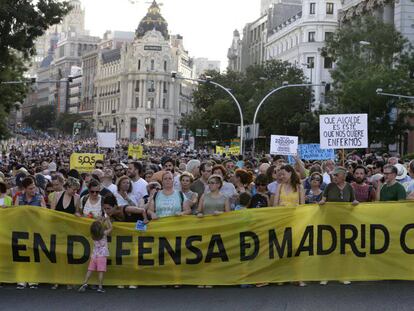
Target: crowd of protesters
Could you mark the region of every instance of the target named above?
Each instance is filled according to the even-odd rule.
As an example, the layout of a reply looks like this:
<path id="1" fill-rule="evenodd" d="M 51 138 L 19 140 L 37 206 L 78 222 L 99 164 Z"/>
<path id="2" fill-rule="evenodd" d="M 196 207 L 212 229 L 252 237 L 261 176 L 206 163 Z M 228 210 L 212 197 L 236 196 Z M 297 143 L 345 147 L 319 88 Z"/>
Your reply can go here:
<path id="1" fill-rule="evenodd" d="M 414 161 L 404 163 L 400 158 L 371 153 L 362 155 L 352 152 L 343 159 L 319 161 L 302 161 L 299 154 L 290 165 L 283 156 L 262 155 L 258 157 L 217 155 L 206 150 L 188 151 L 178 146 L 145 146 L 145 160 L 137 161 L 127 155 L 128 141 L 121 141 L 115 150 L 99 150 L 94 139 L 76 143 L 63 140 L 41 140 L 36 141 L 14 141 L 1 153 L 0 178 L 0 207 L 7 208 L 20 205 L 38 206 L 82 217 L 88 217 L 100 221 L 124 222 L 153 221 L 163 217 L 189 215 L 199 216 L 216 215 L 246 208 L 253 208 L 295 206 L 303 204 L 325 204 L 329 202 L 349 202 L 357 206 L 360 202 L 414 200 Z M 96 161 L 92 173 L 79 172 L 70 168 L 69 157 L 74 152 L 96 152 L 105 153 L 105 161 Z M 100 241 L 111 231 L 107 228 L 95 224 L 94 241 Z M 91 271 L 105 272 L 107 266 L 95 261 Z M 28 286 L 36 289 L 37 284 L 20 283 L 17 288 L 22 289 Z M 101 283 L 99 289 L 103 292 Z"/>

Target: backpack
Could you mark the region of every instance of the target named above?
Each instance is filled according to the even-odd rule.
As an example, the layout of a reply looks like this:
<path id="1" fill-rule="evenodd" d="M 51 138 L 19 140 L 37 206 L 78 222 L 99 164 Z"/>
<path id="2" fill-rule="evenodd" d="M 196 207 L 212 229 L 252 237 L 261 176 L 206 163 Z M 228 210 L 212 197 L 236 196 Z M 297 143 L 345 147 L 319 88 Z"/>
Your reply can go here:
<path id="1" fill-rule="evenodd" d="M 182 191 L 179 191 L 181 203 L 181 210 L 183 210 L 183 205 L 185 198 L 184 200 L 184 195 Z M 154 212 L 156 212 L 156 198 L 159 192 L 157 191 L 154 195 L 153 199 L 154 203 Z"/>

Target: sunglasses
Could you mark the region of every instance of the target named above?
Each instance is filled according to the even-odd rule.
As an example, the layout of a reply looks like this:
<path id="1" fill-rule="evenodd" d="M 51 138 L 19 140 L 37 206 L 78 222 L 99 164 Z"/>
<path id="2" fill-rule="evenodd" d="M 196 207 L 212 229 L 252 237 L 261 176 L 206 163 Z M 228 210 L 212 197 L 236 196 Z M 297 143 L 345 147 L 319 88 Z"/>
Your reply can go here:
<path id="1" fill-rule="evenodd" d="M 105 167 L 101 166 L 96 166 L 96 169 L 103 169 Z"/>
<path id="2" fill-rule="evenodd" d="M 97 194 L 101 192 L 99 191 L 89 191 L 89 193 L 93 194 Z"/>
<path id="3" fill-rule="evenodd" d="M 311 181 L 316 180 L 317 181 L 321 181 L 321 179 L 319 178 L 311 178 Z"/>

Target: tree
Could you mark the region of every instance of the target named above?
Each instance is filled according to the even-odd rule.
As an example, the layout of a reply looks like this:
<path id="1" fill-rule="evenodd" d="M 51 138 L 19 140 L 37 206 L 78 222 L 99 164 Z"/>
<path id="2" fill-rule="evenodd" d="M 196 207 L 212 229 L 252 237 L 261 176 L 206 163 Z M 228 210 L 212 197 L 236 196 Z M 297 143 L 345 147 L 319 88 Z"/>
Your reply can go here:
<path id="1" fill-rule="evenodd" d="M 57 127 L 62 133 L 67 134 L 72 134 L 73 126 L 74 123 L 79 121 L 82 120 L 82 116 L 80 114 L 64 113 L 60 113 L 57 119 Z"/>
<path id="2" fill-rule="evenodd" d="M 51 105 L 44 105 L 46 106 L 34 107 L 31 110 L 30 115 L 26 116 L 24 120 L 25 123 L 32 128 L 35 129 L 44 131 L 53 127 L 54 127 L 56 119 L 56 115 L 55 108 Z"/>
<path id="3" fill-rule="evenodd" d="M 414 69 L 413 49 L 393 25 L 384 23 L 374 18 L 364 18 L 351 24 L 347 24 L 337 30 L 332 39 L 327 41 L 327 46 L 321 55 L 331 57 L 336 63 L 336 67 L 331 73 L 333 79 L 334 90 L 331 94 L 332 101 L 329 110 L 336 113 L 368 113 L 368 119 L 369 139 L 371 143 L 382 143 L 386 146 L 396 141 L 397 136 L 410 127 L 406 118 L 413 115 L 405 100 L 397 100 L 387 97 L 377 96 L 376 91 L 378 87 L 389 93 L 404 94 L 414 94 L 414 82 L 409 78 L 410 70 Z M 397 107 L 399 111 L 397 121 L 392 120 L 391 115 L 392 110 Z"/>
<path id="4" fill-rule="evenodd" d="M 251 124 L 257 106 L 261 99 L 273 89 L 282 85 L 285 80 L 291 84 L 298 83 L 306 83 L 303 71 L 288 63 L 277 60 L 272 60 L 260 65 L 250 67 L 243 73 L 230 71 L 223 74 L 213 71 L 207 73 L 213 80 L 230 89 L 241 105 L 244 116 L 244 124 Z M 268 137 L 272 134 L 300 135 L 304 142 L 319 142 L 318 130 L 313 130 L 318 123 L 316 115 L 309 112 L 310 94 L 309 88 L 291 88 L 276 93 L 268 99 L 258 114 L 258 121 L 260 125 L 260 134 Z M 215 119 L 221 122 L 240 124 L 240 117 L 239 112 L 234 102 L 227 93 L 211 84 L 200 84 L 194 95 L 194 103 L 195 109 L 194 113 L 183 118 L 182 126 L 194 131 L 198 128 L 209 128 L 209 139 L 220 141 L 236 137 L 237 131 L 237 126 L 221 124 L 218 129 L 211 129 Z"/>
<path id="5" fill-rule="evenodd" d="M 32 0 L 1 0 L 0 6 L 0 94 L 0 132 L 0 138 L 7 136 L 6 122 L 4 122 L 10 112 L 17 102 L 22 102 L 25 96 L 27 88 L 26 84 L 15 84 L 11 85 L 1 84 L 1 82 L 10 81 L 23 81 L 26 69 L 25 65 L 35 53 L 35 40 L 40 36 L 52 25 L 59 23 L 65 15 L 69 12 L 70 8 L 68 2 L 61 2 L 57 0 L 40 0 L 36 1 Z"/>

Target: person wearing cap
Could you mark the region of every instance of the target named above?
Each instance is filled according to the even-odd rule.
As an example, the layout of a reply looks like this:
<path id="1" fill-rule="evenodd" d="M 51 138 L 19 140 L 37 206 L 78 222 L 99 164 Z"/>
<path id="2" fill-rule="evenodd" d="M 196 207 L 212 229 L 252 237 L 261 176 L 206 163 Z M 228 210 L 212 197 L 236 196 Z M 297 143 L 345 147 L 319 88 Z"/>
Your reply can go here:
<path id="1" fill-rule="evenodd" d="M 399 183 L 396 179 L 398 173 L 398 169 L 395 165 L 386 164 L 383 169 L 384 179 L 384 183 L 379 185 L 379 201 L 394 201 L 405 200 L 407 196 L 404 186 Z"/>
<path id="2" fill-rule="evenodd" d="M 347 169 L 341 167 L 337 167 L 333 172 L 333 182 L 327 185 L 323 192 L 322 199 L 319 203 L 321 206 L 327 202 L 350 202 L 354 205 L 357 205 L 359 203 L 356 199 L 354 190 L 350 184 L 346 182 Z"/>

